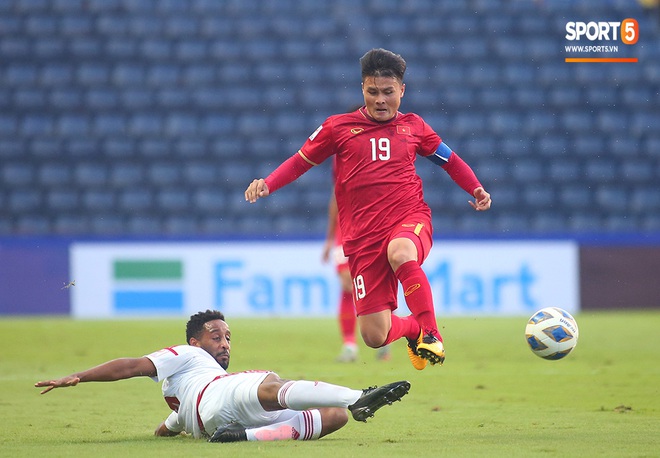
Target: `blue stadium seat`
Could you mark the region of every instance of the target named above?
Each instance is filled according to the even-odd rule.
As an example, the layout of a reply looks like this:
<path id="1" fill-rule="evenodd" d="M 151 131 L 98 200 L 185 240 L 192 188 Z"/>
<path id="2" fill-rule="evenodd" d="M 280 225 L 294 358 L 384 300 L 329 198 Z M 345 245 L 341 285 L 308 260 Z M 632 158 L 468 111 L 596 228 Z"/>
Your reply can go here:
<path id="1" fill-rule="evenodd" d="M 99 63 L 82 63 L 77 69 L 77 78 L 78 82 L 84 85 L 104 85 L 108 83 L 110 78 L 110 68 L 107 64 Z"/>
<path id="2" fill-rule="evenodd" d="M 19 88 L 14 93 L 14 102 L 15 106 L 26 111 L 41 110 L 45 109 L 47 104 L 46 92 L 40 89 L 27 89 Z"/>
<path id="3" fill-rule="evenodd" d="M 201 157 L 206 155 L 209 149 L 205 141 L 195 136 L 193 137 L 186 137 L 178 139 L 172 146 L 172 153 L 179 157 L 187 159 Z"/>
<path id="4" fill-rule="evenodd" d="M 570 184 L 560 188 L 558 191 L 559 197 L 559 202 L 562 207 L 571 210 L 587 209 L 592 205 L 593 199 L 592 190 L 580 184 Z"/>
<path id="5" fill-rule="evenodd" d="M 113 164 L 110 171 L 109 183 L 114 187 L 126 187 L 140 184 L 144 182 L 144 172 L 142 164 L 133 162 L 118 162 L 120 163 Z"/>
<path id="6" fill-rule="evenodd" d="M 190 205 L 190 197 L 188 191 L 181 189 L 162 189 L 156 196 L 156 202 L 158 205 L 165 213 L 180 212 L 187 209 Z"/>
<path id="7" fill-rule="evenodd" d="M 153 215 L 135 214 L 129 217 L 126 223 L 126 229 L 129 234 L 142 235 L 162 235 L 164 232 L 161 223 L 161 217 Z M 136 210 L 145 209 L 141 206 L 138 206 Z M 133 210 L 130 207 L 129 210 Z"/>
<path id="8" fill-rule="evenodd" d="M 541 182 L 545 176 L 543 165 L 538 161 L 531 159 L 521 159 L 516 162 L 511 171 L 512 176 L 520 183 L 531 182 Z"/>
<path id="9" fill-rule="evenodd" d="M 575 139 L 573 144 L 572 153 L 581 156 L 588 158 L 593 158 L 602 156 L 607 151 L 604 139 L 602 137 L 595 135 L 585 135 L 583 136 L 579 136 Z"/>
<path id="10" fill-rule="evenodd" d="M 67 140 L 65 144 L 65 149 L 73 158 L 77 160 L 82 156 L 95 156 L 98 152 L 98 148 L 97 143 L 94 139 L 90 138 L 73 138 Z"/>
<path id="11" fill-rule="evenodd" d="M 596 190 L 594 198 L 596 204 L 604 208 L 606 207 L 612 210 L 619 211 L 625 211 L 629 209 L 629 202 L 630 204 L 629 194 L 625 186 L 613 185 L 611 186 L 599 186 Z"/>
<path id="12" fill-rule="evenodd" d="M 188 216 L 169 216 L 163 223 L 163 231 L 168 234 L 179 235 L 185 235 L 198 234 L 199 230 L 196 218 L 192 218 Z"/>
<path id="13" fill-rule="evenodd" d="M 39 184 L 47 187 L 52 186 L 68 186 L 71 182 L 71 168 L 68 164 L 58 163 L 46 163 L 41 165 L 38 176 Z"/>
<path id="14" fill-rule="evenodd" d="M 89 90 L 86 97 L 86 104 L 94 110 L 105 111 L 115 108 L 119 105 L 119 95 L 117 91 L 113 89 L 94 89 Z"/>
<path id="15" fill-rule="evenodd" d="M 173 163 L 157 162 L 150 165 L 147 171 L 147 175 L 149 182 L 159 186 L 174 186 L 181 180 L 181 169 L 178 163 Z"/>
<path id="16" fill-rule="evenodd" d="M 87 209 L 93 211 L 91 213 L 110 211 L 114 209 L 116 200 L 114 192 L 107 189 L 87 189 L 82 196 L 82 205 Z"/>
<path id="17" fill-rule="evenodd" d="M 73 81 L 73 70 L 72 66 L 63 64 L 51 64 L 44 66 L 40 73 L 40 78 L 41 84 L 51 87 L 62 86 L 69 86 Z"/>
<path id="18" fill-rule="evenodd" d="M 612 182 L 618 178 L 618 166 L 614 161 L 601 159 L 589 159 L 585 165 L 585 177 L 593 183 Z"/>
<path id="19" fill-rule="evenodd" d="M 53 89 L 50 93 L 49 102 L 56 108 L 66 110 L 79 108 L 83 102 L 83 94 L 81 90 L 77 88 L 70 88 L 61 88 Z"/>
<path id="20" fill-rule="evenodd" d="M 164 121 L 161 115 L 154 113 L 142 113 L 134 116 L 129 120 L 128 132 L 136 136 L 161 136 L 164 131 L 163 124 L 164 126 Z"/>
<path id="21" fill-rule="evenodd" d="M 7 58 L 21 58 L 27 55 L 30 55 L 31 51 L 30 40 L 24 37 L 11 37 L 0 40 L 0 54 Z"/>
<path id="22" fill-rule="evenodd" d="M 41 235 L 52 234 L 51 224 L 48 218 L 45 215 L 31 214 L 29 215 L 22 215 L 18 216 L 15 226 L 15 234 L 20 235 Z"/>
<path id="23" fill-rule="evenodd" d="M 157 104 L 165 109 L 169 109 L 184 108 L 190 106 L 189 92 L 182 89 L 164 89 L 157 92 Z"/>
<path id="24" fill-rule="evenodd" d="M 19 133 L 27 137 L 32 137 L 40 135 L 48 135 L 54 133 L 54 120 L 52 116 L 41 114 L 30 114 L 23 118 L 19 128 Z"/>
<path id="25" fill-rule="evenodd" d="M 660 157 L 660 136 L 657 131 L 652 134 L 646 137 L 647 138 L 643 141 L 642 152 L 649 157 Z M 660 124 L 655 124 L 656 127 Z"/>
<path id="26" fill-rule="evenodd" d="M 48 15 L 38 14 L 30 14 L 25 17 L 24 29 L 27 34 L 35 37 L 40 35 L 53 36 L 58 29 L 58 22 L 56 17 Z"/>
<path id="27" fill-rule="evenodd" d="M 617 136 L 624 136 L 629 130 L 629 118 L 627 113 L 615 109 L 613 110 L 602 110 L 596 117 L 597 126 L 602 132 L 606 132 L 610 135 Z"/>
<path id="28" fill-rule="evenodd" d="M 93 187 L 102 186 L 106 184 L 108 176 L 108 169 L 104 164 L 96 163 L 81 163 L 75 166 L 74 174 L 76 183 L 82 186 L 91 186 Z"/>
<path id="29" fill-rule="evenodd" d="M 29 211 L 38 209 L 42 202 L 41 194 L 39 190 L 32 188 L 16 188 L 11 191 L 8 198 L 9 208 L 16 214 L 24 214 L 29 212 Z"/>
<path id="30" fill-rule="evenodd" d="M 95 135 L 102 136 L 113 136 L 124 135 L 127 131 L 127 118 L 122 114 L 98 114 L 93 121 L 93 130 Z"/>
<path id="31" fill-rule="evenodd" d="M 40 59 L 51 59 L 64 58 L 67 54 L 67 45 L 64 39 L 49 36 L 47 37 L 43 37 L 35 38 L 33 42 L 31 54 Z"/>
<path id="32" fill-rule="evenodd" d="M 33 164 L 22 162 L 8 162 L 3 164 L 2 169 L 2 183 L 13 187 L 18 186 L 29 185 L 34 182 L 35 172 Z"/>
<path id="33" fill-rule="evenodd" d="M 138 57 L 139 48 L 138 47 L 138 43 L 135 39 L 128 37 L 112 37 L 108 39 L 105 48 L 108 55 L 114 59 L 120 60 L 134 59 Z"/>
<path id="34" fill-rule="evenodd" d="M 32 156 L 39 158 L 51 157 L 61 160 L 61 155 L 62 151 L 60 146 L 60 142 L 59 138 L 51 136 L 35 136 L 29 141 L 27 149 Z"/>
<path id="35" fill-rule="evenodd" d="M 150 189 L 143 187 L 136 187 L 122 192 L 119 196 L 119 205 L 121 209 L 131 212 L 142 210 L 148 210 L 152 208 L 154 203 L 152 193 Z"/>
<path id="36" fill-rule="evenodd" d="M 225 191 L 224 193 L 219 187 L 203 187 L 195 192 L 192 197 L 192 204 L 195 208 L 204 213 L 222 213 L 226 205 Z"/>
<path id="37" fill-rule="evenodd" d="M 565 216 L 553 211 L 542 211 L 531 218 L 531 226 L 534 231 L 541 234 L 547 234 L 560 233 L 566 230 Z"/>
<path id="38" fill-rule="evenodd" d="M 148 37 L 138 43 L 139 53 L 145 58 L 154 61 L 158 61 L 162 59 L 170 59 L 173 54 L 173 44 L 171 40 L 161 39 Z"/>
<path id="39" fill-rule="evenodd" d="M 68 49 L 71 54 L 77 58 L 93 58 L 102 54 L 104 45 L 103 40 L 87 37 L 83 38 L 76 38 L 72 40 Z M 64 52 L 64 45 L 63 47 L 63 54 Z"/>
<path id="40" fill-rule="evenodd" d="M 60 135 L 66 137 L 77 137 L 89 134 L 91 129 L 91 122 L 88 116 L 84 115 L 62 115 L 57 121 L 57 130 Z"/>
<path id="41" fill-rule="evenodd" d="M 39 72 L 36 64 L 22 64 L 18 63 L 14 64 L 6 64 L 4 75 L 4 84 L 14 87 L 21 86 L 33 86 L 37 81 Z M 1 51 L 5 54 L 4 50 Z"/>
<path id="42" fill-rule="evenodd" d="M 90 231 L 95 234 L 104 235 L 111 235 L 113 236 L 124 235 L 128 233 L 125 226 L 125 222 L 122 216 L 111 213 L 103 213 L 99 214 L 95 214 L 90 217 Z"/>
<path id="43" fill-rule="evenodd" d="M 129 158 L 133 156 L 136 149 L 136 144 L 133 140 L 124 138 L 108 138 L 102 142 L 101 149 L 104 155 L 108 157 L 111 161 L 125 158 Z"/>
<path id="44" fill-rule="evenodd" d="M 565 158 L 556 160 L 549 163 L 548 176 L 553 183 L 573 183 L 578 182 L 581 176 L 581 168 L 579 164 L 576 160 L 569 158 Z"/>
<path id="45" fill-rule="evenodd" d="M 591 131 L 594 127 L 595 123 L 594 115 L 592 113 L 583 111 L 576 111 L 572 109 L 568 109 L 559 117 L 561 128 L 579 133 Z"/>
<path id="46" fill-rule="evenodd" d="M 18 120 L 16 114 L 9 114 L 5 111 L 4 113 L 0 112 L 0 138 L 5 137 L 14 137 L 18 124 Z"/>
<path id="47" fill-rule="evenodd" d="M 214 161 L 197 161 L 195 162 L 186 162 L 183 168 L 183 177 L 185 182 L 195 184 L 196 186 L 207 185 L 211 185 L 216 182 L 218 173 L 216 165 Z"/>
<path id="48" fill-rule="evenodd" d="M 185 136 L 193 136 L 198 134 L 198 118 L 194 115 L 186 113 L 174 113 L 167 116 L 165 123 L 165 134 L 172 137 Z"/>
<path id="49" fill-rule="evenodd" d="M 77 191 L 70 189 L 55 189 L 48 192 L 46 202 L 50 210 L 58 213 L 75 210 L 77 209 L 79 200 Z"/>

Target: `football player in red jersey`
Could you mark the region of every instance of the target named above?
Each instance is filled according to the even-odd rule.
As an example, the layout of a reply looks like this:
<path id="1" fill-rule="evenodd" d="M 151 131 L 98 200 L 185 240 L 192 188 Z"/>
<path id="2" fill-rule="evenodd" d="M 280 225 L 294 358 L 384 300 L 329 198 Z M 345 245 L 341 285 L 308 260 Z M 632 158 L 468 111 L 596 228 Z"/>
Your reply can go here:
<path id="1" fill-rule="evenodd" d="M 253 180 L 245 192 L 245 199 L 251 204 L 290 183 L 314 166 L 335 155 L 336 167 L 335 190 L 344 254 L 348 256 L 359 328 L 364 341 L 369 347 L 378 348 L 403 337 L 408 340 L 408 354 L 414 367 L 420 371 L 428 364 L 443 364 L 445 351 L 436 320 L 430 285 L 421 265 L 428 255 L 432 245 L 431 211 L 423 198 L 422 183 L 414 168 L 417 155 L 426 157 L 443 168 L 456 183 L 474 198 L 470 204 L 475 211 L 489 210 L 491 198 L 468 165 L 444 143 L 437 133 L 417 114 L 398 112 L 405 91 L 404 76 L 407 64 L 401 56 L 384 49 L 371 49 L 360 59 L 364 106 L 351 113 L 330 116 L 308 139 L 298 152 L 284 162 L 266 178 Z M 397 308 L 398 281 L 402 284 L 406 303 L 412 315 L 403 317 L 391 313 Z"/>

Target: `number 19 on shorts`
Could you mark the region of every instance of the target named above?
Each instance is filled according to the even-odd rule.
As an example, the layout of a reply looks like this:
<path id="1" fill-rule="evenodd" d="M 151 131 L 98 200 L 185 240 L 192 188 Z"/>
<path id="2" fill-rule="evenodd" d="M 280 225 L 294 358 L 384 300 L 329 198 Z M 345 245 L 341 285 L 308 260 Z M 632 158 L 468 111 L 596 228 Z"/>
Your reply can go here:
<path id="1" fill-rule="evenodd" d="M 356 296 L 356 300 L 360 300 L 366 296 L 366 290 L 364 282 L 364 279 L 362 275 L 358 275 L 353 279 L 355 295 Z"/>

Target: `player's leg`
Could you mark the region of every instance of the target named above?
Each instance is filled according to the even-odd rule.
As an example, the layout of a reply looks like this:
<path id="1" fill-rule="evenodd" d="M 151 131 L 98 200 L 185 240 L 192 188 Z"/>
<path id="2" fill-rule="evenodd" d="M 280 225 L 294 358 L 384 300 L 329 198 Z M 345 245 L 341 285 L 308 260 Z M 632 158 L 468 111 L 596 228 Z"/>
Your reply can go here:
<path id="1" fill-rule="evenodd" d="M 378 387 L 374 387 L 363 390 L 356 390 L 341 386 L 318 381 L 299 380 L 295 381 L 282 379 L 275 374 L 269 374 L 258 387 L 257 394 L 259 402 L 265 411 L 274 411 L 284 409 L 288 409 L 300 411 L 324 407 L 342 407 L 351 411 L 354 419 L 362 421 L 374 414 L 376 410 L 399 399 L 408 392 L 410 385 L 407 381 L 396 382 Z"/>
<path id="2" fill-rule="evenodd" d="M 332 407 L 334 408 L 326 408 L 307 410 L 301 412 L 289 410 L 281 411 L 274 423 L 262 426 L 249 427 L 245 428 L 235 423 L 217 429 L 211 438 L 210 442 L 264 441 L 295 440 L 315 440 L 338 430 L 348 422 L 347 409 Z"/>
<path id="3" fill-rule="evenodd" d="M 341 285 L 339 309 L 339 325 L 343 344 L 341 353 L 337 359 L 340 362 L 352 362 L 356 361 L 358 352 L 355 335 L 356 321 L 356 315 L 352 291 L 352 281 L 347 263 L 338 264 L 338 275 Z"/>
<path id="4" fill-rule="evenodd" d="M 424 358 L 433 364 L 444 363 L 444 346 L 437 326 L 431 288 L 427 276 L 421 268 L 421 264 L 430 250 L 432 243 L 431 232 L 424 223 L 406 223 L 394 231 L 387 248 L 388 260 L 392 269 L 403 288 L 406 304 L 421 327 L 420 335 L 413 339 L 409 338 L 409 355 L 414 366 L 418 369 L 424 368 L 415 355 Z"/>

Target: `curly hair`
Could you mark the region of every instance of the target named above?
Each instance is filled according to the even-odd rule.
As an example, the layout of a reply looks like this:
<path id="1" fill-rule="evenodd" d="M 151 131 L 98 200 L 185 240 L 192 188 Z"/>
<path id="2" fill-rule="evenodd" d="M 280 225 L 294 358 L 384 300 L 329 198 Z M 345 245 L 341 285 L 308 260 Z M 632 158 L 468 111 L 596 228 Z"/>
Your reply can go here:
<path id="1" fill-rule="evenodd" d="M 191 338 L 199 339 L 201 333 L 205 324 L 210 321 L 219 320 L 225 321 L 224 313 L 214 310 L 205 310 L 207 311 L 197 313 L 191 316 L 186 326 L 186 342 L 189 343 Z"/>
<path id="2" fill-rule="evenodd" d="M 392 77 L 397 78 L 402 83 L 406 68 L 406 62 L 401 56 L 390 51 L 380 48 L 376 48 L 369 51 L 360 59 L 361 69 L 361 75 L 363 80 L 367 77 Z"/>

